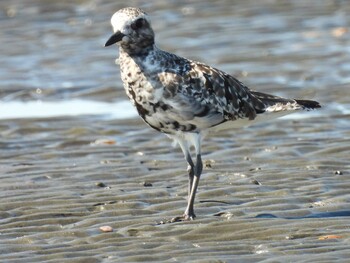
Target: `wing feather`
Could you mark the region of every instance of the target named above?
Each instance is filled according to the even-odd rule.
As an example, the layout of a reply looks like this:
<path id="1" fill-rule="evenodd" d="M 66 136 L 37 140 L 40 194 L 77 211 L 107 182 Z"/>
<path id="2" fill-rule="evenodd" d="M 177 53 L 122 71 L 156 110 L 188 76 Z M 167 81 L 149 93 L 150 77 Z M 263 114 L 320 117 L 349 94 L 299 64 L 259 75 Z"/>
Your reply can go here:
<path id="1" fill-rule="evenodd" d="M 232 76 L 224 72 L 205 64 L 189 60 L 178 60 L 180 71 L 175 70 L 171 70 L 164 72 L 159 75 L 161 81 L 164 88 L 164 103 L 169 106 L 167 109 L 167 118 L 174 120 L 185 125 L 190 125 L 199 129 L 214 127 L 227 121 L 232 121 L 240 119 L 254 120 L 258 114 L 268 111 L 276 105 L 292 104 L 297 102 L 295 100 L 287 99 L 263 93 L 252 91 L 241 82 Z M 275 109 L 278 111 L 279 107 Z"/>
<path id="2" fill-rule="evenodd" d="M 257 113 L 263 112 L 266 107 L 262 101 L 252 95 L 248 88 L 235 78 L 217 69 L 201 63 L 191 61 L 191 68 L 185 77 L 183 84 L 179 88 L 181 98 L 186 100 L 191 104 L 191 108 L 196 109 L 193 116 L 204 118 L 208 118 L 212 119 L 211 115 L 215 115 L 216 121 L 210 123 L 214 125 L 230 120 L 243 119 L 247 118 L 251 120 L 255 118 Z"/>

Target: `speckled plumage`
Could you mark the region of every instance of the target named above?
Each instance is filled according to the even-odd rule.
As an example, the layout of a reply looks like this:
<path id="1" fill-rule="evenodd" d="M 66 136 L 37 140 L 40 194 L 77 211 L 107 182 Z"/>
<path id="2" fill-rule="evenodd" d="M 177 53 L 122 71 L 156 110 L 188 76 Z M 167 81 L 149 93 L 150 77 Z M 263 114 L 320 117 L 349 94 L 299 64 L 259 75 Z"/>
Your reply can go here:
<path id="1" fill-rule="evenodd" d="M 189 165 L 189 203 L 184 215 L 185 219 L 194 218 L 193 204 L 194 198 L 202 168 L 201 154 L 200 149 L 201 135 L 211 130 L 229 129 L 235 127 L 248 124 L 258 119 L 258 116 L 278 112 L 282 115 L 294 110 L 317 108 L 321 106 L 316 101 L 287 99 L 250 90 L 235 78 L 224 72 L 199 62 L 193 61 L 158 49 L 154 42 L 154 34 L 147 14 L 139 8 L 124 8 L 115 13 L 111 20 L 114 31 L 114 35 L 107 41 L 106 46 L 116 43 L 120 46 L 120 53 L 119 60 L 122 80 L 127 94 L 130 100 L 136 108 L 139 114 L 147 124 L 153 128 L 166 134 L 180 144 Z M 196 165 L 192 160 L 190 153 L 191 144 L 195 147 L 196 155 Z"/>

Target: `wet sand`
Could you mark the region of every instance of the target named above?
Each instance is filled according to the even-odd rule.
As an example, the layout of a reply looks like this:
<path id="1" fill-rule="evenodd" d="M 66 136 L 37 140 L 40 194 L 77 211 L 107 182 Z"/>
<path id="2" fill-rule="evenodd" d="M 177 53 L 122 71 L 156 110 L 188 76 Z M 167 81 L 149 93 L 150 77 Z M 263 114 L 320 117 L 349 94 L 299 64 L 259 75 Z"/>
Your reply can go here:
<path id="1" fill-rule="evenodd" d="M 315 5 L 296 1 L 292 4 L 275 4 L 264 0 L 260 7 L 248 1 L 238 1 L 234 7 L 229 1 L 224 4 L 204 3 L 163 5 L 157 1 L 148 5 L 140 0 L 139 5 L 148 8 L 161 46 L 168 50 L 212 64 L 236 76 L 253 89 L 293 97 L 310 97 L 321 102 L 325 107 L 318 111 L 291 115 L 282 119 L 208 137 L 203 144 L 204 169 L 195 206 L 197 217 L 195 221 L 166 224 L 159 223 L 182 213 L 186 204 L 187 184 L 186 165 L 180 150 L 172 147 L 169 138 L 150 129 L 138 117 L 115 116 L 115 112 L 90 115 L 80 113 L 75 116 L 30 117 L 0 120 L 0 262 L 269 262 L 346 262 L 350 256 L 349 208 L 350 138 L 349 36 L 347 15 L 348 6 L 339 2 Z M 112 12 L 124 6 L 111 1 L 101 4 L 90 1 L 55 4 L 50 1 L 14 1 L 12 5 L 0 4 L 8 17 L 17 10 L 12 19 L 4 19 L 2 37 L 26 40 L 9 46 L 5 59 L 7 67 L 0 75 L 1 103 L 16 101 L 51 101 L 57 103 L 78 98 L 111 103 L 127 99 L 121 86 L 118 69 L 113 63 L 116 49 L 96 49 L 110 34 L 109 18 Z M 25 31 L 27 26 L 36 28 L 38 39 Z M 103 225 L 113 227 L 113 232 L 102 232 Z M 190 24 L 190 18 L 197 18 Z"/>
<path id="2" fill-rule="evenodd" d="M 326 138 L 325 133 L 332 133 L 333 128 L 316 128 L 325 121 L 323 117 L 316 117 L 307 120 L 312 128 L 313 138 L 303 121 L 280 120 L 263 129 L 251 128 L 237 131 L 233 139 L 228 133 L 206 140 L 204 151 L 205 167 L 196 204 L 198 218 L 194 221 L 162 225 L 158 223 L 182 213 L 186 203 L 187 178 L 184 172 L 185 166 L 180 151 L 171 149 L 167 138 L 148 129 L 139 120 L 105 121 L 92 117 L 2 121 L 1 125 L 7 132 L 2 132 L 1 151 L 1 260 L 8 263 L 23 260 L 34 262 L 58 262 L 65 260 L 72 262 L 105 262 L 185 261 L 211 262 L 215 260 L 254 262 L 261 260 L 285 261 L 345 261 L 349 254 L 348 216 L 350 216 L 348 186 L 349 163 L 346 156 L 350 149 L 343 138 Z M 106 225 L 113 227 L 113 232 L 104 233 L 99 228 Z M 336 235 L 332 240 L 319 240 L 325 235 Z M 277 131 L 282 124 L 284 131 Z"/>

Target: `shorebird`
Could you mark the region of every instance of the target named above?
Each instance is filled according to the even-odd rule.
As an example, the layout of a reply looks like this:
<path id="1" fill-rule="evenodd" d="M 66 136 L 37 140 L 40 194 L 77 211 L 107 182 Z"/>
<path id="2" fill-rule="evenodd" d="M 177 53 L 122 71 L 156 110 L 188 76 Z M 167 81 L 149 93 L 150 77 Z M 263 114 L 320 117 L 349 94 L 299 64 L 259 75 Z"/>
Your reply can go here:
<path id="1" fill-rule="evenodd" d="M 112 16 L 111 21 L 114 33 L 104 45 L 109 46 L 115 44 L 119 45 L 119 60 L 121 77 L 127 95 L 141 117 L 150 127 L 165 134 L 176 142 L 180 146 L 188 165 L 187 171 L 189 179 L 188 188 L 188 202 L 183 216 L 175 217 L 173 221 L 191 220 L 195 218 L 194 205 L 195 197 L 203 167 L 201 155 L 201 145 L 202 139 L 208 132 L 231 129 L 251 124 L 259 120 L 264 120 L 282 116 L 297 110 L 308 110 L 321 107 L 318 101 L 293 99 L 288 99 L 251 90 L 234 77 L 220 70 L 200 62 L 193 61 L 159 49 L 155 43 L 155 35 L 148 15 L 139 8 L 128 7 L 119 10 Z M 194 158 L 190 157 L 193 145 L 195 153 Z"/>

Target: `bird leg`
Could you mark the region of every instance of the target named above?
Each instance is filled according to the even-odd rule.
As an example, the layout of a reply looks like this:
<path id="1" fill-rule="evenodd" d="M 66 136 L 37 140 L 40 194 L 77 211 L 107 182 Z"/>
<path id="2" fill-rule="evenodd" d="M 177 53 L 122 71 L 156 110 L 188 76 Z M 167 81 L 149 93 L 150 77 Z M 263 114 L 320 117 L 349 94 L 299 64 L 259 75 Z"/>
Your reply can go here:
<path id="1" fill-rule="evenodd" d="M 190 154 L 190 152 L 187 141 L 183 140 L 179 140 L 179 144 L 183 152 L 188 165 L 187 169 L 189 178 L 188 185 L 188 203 L 186 209 L 182 217 L 176 217 L 170 220 L 170 222 L 177 222 L 185 220 L 192 220 L 196 217 L 194 211 L 194 205 L 195 197 L 199 183 L 199 182 L 203 167 L 201 156 L 200 143 L 201 137 L 196 133 L 195 138 L 196 142 L 194 143 L 196 155 L 196 163 L 194 164 Z"/>
<path id="2" fill-rule="evenodd" d="M 188 220 L 192 220 L 196 217 L 194 211 L 194 205 L 195 197 L 199 183 L 199 182 L 203 167 L 202 159 L 201 158 L 201 154 L 197 154 L 196 163 L 195 167 L 194 168 L 194 177 L 192 183 L 192 185 L 190 185 L 191 189 L 188 200 L 188 204 L 186 209 L 184 213 L 184 218 Z"/>
<path id="3" fill-rule="evenodd" d="M 188 203 L 189 203 L 191 199 L 191 195 L 195 173 L 196 168 L 190 155 L 190 153 L 185 147 L 181 147 L 183 150 L 185 157 L 186 160 L 188 164 L 187 170 L 188 174 L 188 179 L 189 177 L 188 184 Z M 178 222 L 186 220 L 192 219 L 195 217 L 193 209 L 193 205 L 192 203 L 191 217 L 189 216 L 189 212 L 185 212 L 183 216 L 180 216 L 172 218 L 169 222 L 173 223 L 174 222 Z M 187 208 L 186 211 L 188 210 Z"/>
<path id="4" fill-rule="evenodd" d="M 188 186 L 188 200 L 189 200 L 192 188 L 194 175 L 194 164 L 192 159 L 190 153 L 189 149 L 188 144 L 185 140 L 179 140 L 179 144 L 182 150 L 186 161 L 188 165 L 187 169 L 189 181 Z"/>
<path id="5" fill-rule="evenodd" d="M 189 200 L 192 188 L 194 176 L 194 164 L 192 160 L 192 159 L 188 153 L 188 156 L 186 156 L 186 160 L 188 164 L 187 170 L 189 179 L 188 184 L 188 200 Z"/>

